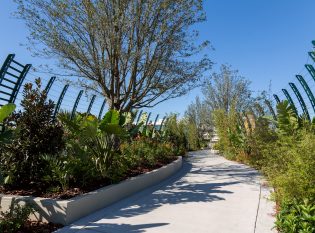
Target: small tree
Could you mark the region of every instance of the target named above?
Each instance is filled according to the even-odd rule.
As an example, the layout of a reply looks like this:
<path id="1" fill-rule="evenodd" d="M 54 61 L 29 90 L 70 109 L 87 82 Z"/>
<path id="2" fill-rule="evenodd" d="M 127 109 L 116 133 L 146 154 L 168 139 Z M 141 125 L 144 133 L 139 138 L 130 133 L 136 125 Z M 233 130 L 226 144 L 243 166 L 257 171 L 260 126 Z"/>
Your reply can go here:
<path id="1" fill-rule="evenodd" d="M 23 94 L 23 99 L 21 103 L 23 110 L 13 114 L 10 120 L 16 127 L 13 138 L 10 144 L 5 144 L 1 149 L 0 157 L 2 170 L 6 173 L 6 181 L 15 185 L 29 188 L 29 185 L 39 185 L 42 178 L 45 173 L 45 162 L 42 157 L 45 154 L 55 155 L 61 151 L 64 147 L 63 134 L 63 127 L 53 120 L 54 103 L 51 101 L 46 101 L 46 92 L 41 90 L 41 84 L 40 79 L 35 80 L 37 88 L 33 88 L 32 84 L 26 84 Z"/>
<path id="2" fill-rule="evenodd" d="M 183 0 L 179 1 L 169 0 L 78 0 L 15 0 L 19 5 L 18 15 L 25 20 L 30 32 L 30 42 L 37 49 L 35 54 L 58 58 L 61 67 L 66 69 L 70 74 L 84 78 L 81 83 L 85 87 L 101 93 L 107 100 L 111 109 L 129 111 L 134 108 L 151 107 L 166 100 L 182 96 L 200 84 L 200 80 L 204 72 L 210 68 L 212 62 L 206 57 L 196 58 L 196 54 L 208 45 L 208 40 L 198 45 L 194 43 L 198 33 L 188 29 L 194 24 L 205 20 L 202 0 Z M 43 50 L 38 51 L 38 44 L 45 45 Z"/>
<path id="3" fill-rule="evenodd" d="M 212 129 L 213 125 L 211 113 L 211 110 L 207 104 L 203 101 L 201 101 L 199 97 L 196 97 L 195 102 L 194 102 L 190 104 L 185 112 L 185 118 L 190 122 L 196 125 L 196 127 L 198 131 L 199 138 L 202 138 L 204 132 L 208 132 Z"/>
<path id="4" fill-rule="evenodd" d="M 241 112 L 247 108 L 252 101 L 251 96 L 251 92 L 249 88 L 250 82 L 243 77 L 238 74 L 238 71 L 234 70 L 231 70 L 231 67 L 226 65 L 222 65 L 219 73 L 214 73 L 207 82 L 203 89 L 203 93 L 205 97 L 206 102 L 212 111 L 218 109 L 223 109 L 226 113 L 230 111 L 233 105 L 237 111 Z"/>

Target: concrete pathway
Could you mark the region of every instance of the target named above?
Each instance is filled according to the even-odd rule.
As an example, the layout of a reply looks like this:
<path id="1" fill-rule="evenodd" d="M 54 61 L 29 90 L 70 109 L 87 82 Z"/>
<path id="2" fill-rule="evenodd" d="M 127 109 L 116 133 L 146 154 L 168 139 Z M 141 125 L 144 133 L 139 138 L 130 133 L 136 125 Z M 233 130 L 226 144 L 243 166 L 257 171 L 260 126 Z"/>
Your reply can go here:
<path id="1" fill-rule="evenodd" d="M 229 161 L 209 151 L 198 151 L 190 154 L 189 158 L 184 162 L 183 167 L 177 174 L 161 183 L 123 200 L 82 219 L 70 226 L 59 230 L 58 233 L 70 232 L 89 233 L 103 232 L 108 233 L 140 233 L 144 232 L 157 233 L 261 233 L 276 232 L 272 229 L 274 220 L 273 216 L 274 211 L 272 202 L 267 200 L 270 190 L 262 184 L 261 177 L 258 172 L 244 165 Z"/>

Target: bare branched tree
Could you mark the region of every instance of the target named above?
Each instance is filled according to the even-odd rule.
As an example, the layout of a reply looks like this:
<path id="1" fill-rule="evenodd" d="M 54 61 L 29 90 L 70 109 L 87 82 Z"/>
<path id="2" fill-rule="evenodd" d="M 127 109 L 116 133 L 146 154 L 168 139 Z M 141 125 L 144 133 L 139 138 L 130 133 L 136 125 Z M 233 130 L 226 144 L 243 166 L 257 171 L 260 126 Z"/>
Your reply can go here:
<path id="1" fill-rule="evenodd" d="M 208 47 L 209 41 L 195 43 L 198 33 L 190 28 L 194 25 L 205 20 L 205 16 L 202 6 L 202 0 L 182 0 L 178 1 L 170 0 L 15 0 L 18 4 L 18 16 L 24 19 L 30 31 L 29 40 L 33 48 L 44 48 L 36 51 L 36 55 L 40 55 L 58 58 L 61 67 L 73 74 L 83 78 L 85 87 L 96 91 L 105 96 L 111 108 L 123 111 L 128 111 L 135 108 L 151 107 L 163 101 L 184 95 L 192 89 L 199 85 L 205 71 L 211 68 L 211 61 L 205 56 L 198 55 L 204 48 Z"/>
<path id="2" fill-rule="evenodd" d="M 213 126 L 213 124 L 211 114 L 211 110 L 205 101 L 201 101 L 199 97 L 196 97 L 195 102 L 193 102 L 189 105 L 188 106 L 186 111 L 185 112 L 185 116 L 188 120 L 196 125 L 198 132 L 200 135 L 200 138 L 204 132 L 209 132 Z"/>
<path id="3" fill-rule="evenodd" d="M 240 111 L 246 110 L 248 106 L 252 103 L 251 92 L 249 86 L 250 82 L 243 77 L 239 75 L 237 70 L 232 70 L 230 66 L 222 65 L 219 73 L 214 73 L 207 82 L 203 89 L 203 93 L 205 97 L 206 102 L 212 111 L 218 109 L 222 109 L 226 112 L 230 111 L 231 107 L 234 107 Z"/>

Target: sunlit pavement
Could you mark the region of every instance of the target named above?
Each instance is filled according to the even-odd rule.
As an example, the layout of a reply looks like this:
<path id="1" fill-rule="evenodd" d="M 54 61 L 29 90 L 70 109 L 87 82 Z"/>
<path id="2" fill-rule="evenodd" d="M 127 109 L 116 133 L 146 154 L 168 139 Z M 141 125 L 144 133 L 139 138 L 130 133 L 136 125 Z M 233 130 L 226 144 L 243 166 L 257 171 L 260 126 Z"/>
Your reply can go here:
<path id="1" fill-rule="evenodd" d="M 90 233 L 100 232 L 109 233 L 140 233 L 144 232 L 157 233 L 259 233 L 277 232 L 272 230 L 274 219 L 274 203 L 268 200 L 271 191 L 263 184 L 262 178 L 258 172 L 244 165 L 229 161 L 220 156 L 205 150 L 191 153 L 188 159 L 184 162 L 183 167 L 176 175 L 158 185 L 154 186 L 84 218 L 69 226 L 56 232 L 61 233 L 67 232 Z"/>

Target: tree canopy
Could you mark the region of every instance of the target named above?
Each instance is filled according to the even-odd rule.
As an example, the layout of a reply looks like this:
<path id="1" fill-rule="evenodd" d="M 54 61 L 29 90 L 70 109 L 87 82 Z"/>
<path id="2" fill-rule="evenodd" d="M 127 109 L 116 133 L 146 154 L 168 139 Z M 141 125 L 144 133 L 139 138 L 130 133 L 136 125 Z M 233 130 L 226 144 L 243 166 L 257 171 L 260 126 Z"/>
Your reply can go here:
<path id="1" fill-rule="evenodd" d="M 251 95 L 251 91 L 249 87 L 250 83 L 247 79 L 239 75 L 237 70 L 232 70 L 230 66 L 226 65 L 222 65 L 219 73 L 213 73 L 209 80 L 207 80 L 206 84 L 203 88 L 203 93 L 205 97 L 205 101 L 212 111 L 218 109 L 223 109 L 226 113 L 230 111 L 231 107 L 234 107 L 240 111 L 245 110 L 249 105 L 252 101 Z"/>
<path id="2" fill-rule="evenodd" d="M 185 112 L 185 116 L 188 120 L 189 121 L 195 124 L 200 134 L 200 136 L 202 136 L 201 134 L 210 130 L 213 126 L 213 124 L 211 114 L 211 110 L 205 101 L 201 101 L 199 97 L 197 96 L 195 100 L 195 102 L 193 102 L 189 105 L 188 106 L 186 111 Z"/>
<path id="3" fill-rule="evenodd" d="M 205 41 L 197 44 L 195 42 L 199 32 L 191 29 L 193 25 L 206 20 L 202 5 L 202 0 L 183 0 L 179 1 L 167 0 L 15 0 L 18 5 L 17 15 L 24 19 L 30 31 L 29 41 L 35 54 L 58 58 L 59 65 L 71 74 L 81 78 L 81 83 L 85 88 L 94 90 L 106 97 L 111 109 L 124 111 L 144 107 L 151 107 L 163 101 L 181 96 L 200 85 L 200 80 L 205 72 L 211 68 L 211 61 L 205 56 L 195 56 L 208 46 L 209 42 Z"/>

